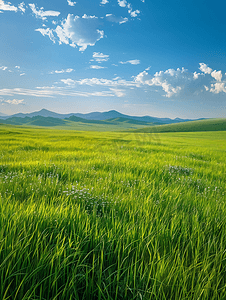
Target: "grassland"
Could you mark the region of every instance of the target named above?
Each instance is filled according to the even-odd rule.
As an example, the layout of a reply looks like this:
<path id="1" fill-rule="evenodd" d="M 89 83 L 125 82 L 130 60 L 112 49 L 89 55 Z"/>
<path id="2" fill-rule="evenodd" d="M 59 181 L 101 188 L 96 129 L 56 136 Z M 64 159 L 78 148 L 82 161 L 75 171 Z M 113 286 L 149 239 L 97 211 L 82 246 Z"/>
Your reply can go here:
<path id="1" fill-rule="evenodd" d="M 136 299 L 174 300 L 226 299 L 226 164 L 226 132 L 160 133 L 160 134 L 101 132 L 82 132 L 55 130 L 22 128 L 10 126 L 0 126 L 0 300 L 21 300 Z"/>
<path id="2" fill-rule="evenodd" d="M 208 120 L 189 121 L 180 123 L 163 125 L 153 126 L 140 129 L 137 129 L 137 132 L 153 133 L 170 132 L 191 132 L 212 131 L 226 131 L 226 119 L 206 119 Z"/>

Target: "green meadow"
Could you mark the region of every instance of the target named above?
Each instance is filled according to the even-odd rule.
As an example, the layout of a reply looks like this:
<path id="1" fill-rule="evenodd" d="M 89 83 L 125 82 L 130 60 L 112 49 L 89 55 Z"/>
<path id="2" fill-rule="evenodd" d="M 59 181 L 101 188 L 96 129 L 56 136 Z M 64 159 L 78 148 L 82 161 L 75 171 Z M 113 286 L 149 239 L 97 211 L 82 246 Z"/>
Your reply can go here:
<path id="1" fill-rule="evenodd" d="M 205 120 L 199 120 L 184 122 L 179 123 L 162 125 L 143 128 L 137 129 L 137 132 L 142 132 L 149 133 L 153 132 L 157 133 L 166 132 L 191 132 L 212 131 L 226 131 L 226 119 L 207 119 Z"/>
<path id="2" fill-rule="evenodd" d="M 219 300 L 226 299 L 226 131 L 150 133 L 130 132 L 92 132 L 0 125 L 0 300 L 81 300 L 85 299 L 110 300 L 124 299 L 149 300 L 193 300 L 204 299 Z"/>

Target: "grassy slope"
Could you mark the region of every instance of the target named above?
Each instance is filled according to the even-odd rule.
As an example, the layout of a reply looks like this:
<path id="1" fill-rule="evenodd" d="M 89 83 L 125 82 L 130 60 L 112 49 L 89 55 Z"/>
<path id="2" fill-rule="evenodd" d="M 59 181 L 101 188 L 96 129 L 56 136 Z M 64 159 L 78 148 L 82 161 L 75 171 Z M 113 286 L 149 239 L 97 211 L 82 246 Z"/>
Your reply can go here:
<path id="1" fill-rule="evenodd" d="M 136 130 L 139 132 L 147 132 L 145 133 L 151 132 L 155 133 L 154 132 L 158 133 L 163 132 L 187 132 L 208 131 L 226 131 L 226 119 L 207 119 L 209 120 L 192 121 L 174 124 L 165 125 L 161 125 L 153 127 L 145 128 Z"/>
<path id="2" fill-rule="evenodd" d="M 0 126 L 0 299 L 26 300 L 37 299 L 71 300 L 76 299 L 114 299 L 181 300 L 208 299 L 217 300 L 226 298 L 226 221 L 226 177 L 226 132 L 180 133 L 163 133 L 159 134 L 100 132 L 80 132 Z"/>

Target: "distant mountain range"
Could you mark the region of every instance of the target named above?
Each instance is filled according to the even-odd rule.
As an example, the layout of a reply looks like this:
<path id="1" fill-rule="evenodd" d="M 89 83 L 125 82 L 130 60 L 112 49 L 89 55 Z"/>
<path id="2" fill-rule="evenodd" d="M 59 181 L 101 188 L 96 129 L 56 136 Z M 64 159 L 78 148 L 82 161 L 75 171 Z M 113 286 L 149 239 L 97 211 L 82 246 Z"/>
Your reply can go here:
<path id="1" fill-rule="evenodd" d="M 168 124 L 192 121 L 194 120 L 189 119 L 182 119 L 178 118 L 174 119 L 166 118 L 160 118 L 148 116 L 133 116 L 122 114 L 114 110 L 109 111 L 105 112 L 94 112 L 85 114 L 79 113 L 60 114 L 45 109 L 35 112 L 29 113 L 23 114 L 25 113 L 18 113 L 10 116 L 0 113 L 0 119 L 10 121 L 13 117 L 14 123 L 16 118 L 31 118 L 39 116 L 42 117 L 49 118 L 49 117 L 57 119 L 71 119 L 71 121 L 76 121 L 73 117 L 78 117 L 77 122 L 82 122 L 86 120 L 101 121 L 117 119 L 119 121 L 123 119 L 125 122 L 125 119 L 143 123 L 143 124 L 148 123 L 152 123 L 153 125 L 162 124 Z M 7 122 L 9 125 L 13 123 Z M 21 123 L 26 123 L 25 121 Z M 197 119 L 200 120 L 202 119 Z M 55 122 L 58 123 L 60 122 Z M 92 123 L 94 122 L 89 122 Z"/>

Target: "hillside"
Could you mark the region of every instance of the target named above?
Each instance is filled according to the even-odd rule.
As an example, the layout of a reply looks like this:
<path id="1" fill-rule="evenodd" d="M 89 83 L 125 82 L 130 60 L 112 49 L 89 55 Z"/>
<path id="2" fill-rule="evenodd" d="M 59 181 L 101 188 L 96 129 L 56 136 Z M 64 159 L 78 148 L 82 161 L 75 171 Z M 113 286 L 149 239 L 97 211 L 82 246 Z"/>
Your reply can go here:
<path id="1" fill-rule="evenodd" d="M 209 131 L 226 131 L 226 119 L 209 119 L 205 120 L 202 120 L 185 122 L 181 123 L 164 125 L 160 125 L 156 126 L 148 127 L 136 130 L 136 132 L 152 133 L 169 132 L 188 132 Z"/>
<path id="2" fill-rule="evenodd" d="M 14 117 L 4 120 L 0 120 L 0 123 L 4 124 L 17 125 L 25 125 L 30 126 L 28 125 L 41 126 L 48 126 L 46 127 L 52 126 L 50 127 L 55 126 L 64 125 L 66 122 L 64 120 L 56 118 L 51 117 L 47 117 L 37 116 L 35 117 L 31 117 L 33 118 L 27 117 L 23 118 L 19 117 Z"/>
<path id="3" fill-rule="evenodd" d="M 29 117 L 25 117 L 13 117 L 6 119 L 0 119 L 1 124 L 25 126 L 33 127 L 35 126 L 42 127 L 46 127 L 58 129 L 66 129 L 88 131 L 109 131 L 128 130 L 142 128 L 145 126 L 150 126 L 153 124 L 124 118 L 120 118 L 105 120 L 89 120 L 74 116 L 70 116 L 69 118 L 62 119 L 50 117 L 37 116 Z"/>

